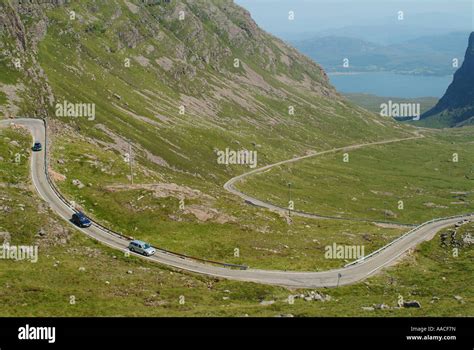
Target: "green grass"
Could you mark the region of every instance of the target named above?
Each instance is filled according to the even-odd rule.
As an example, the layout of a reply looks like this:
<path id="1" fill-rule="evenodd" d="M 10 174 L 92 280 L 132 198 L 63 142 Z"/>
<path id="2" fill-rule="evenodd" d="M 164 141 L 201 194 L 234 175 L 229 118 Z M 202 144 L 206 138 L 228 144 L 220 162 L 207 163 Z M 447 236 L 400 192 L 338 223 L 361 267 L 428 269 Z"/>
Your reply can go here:
<path id="1" fill-rule="evenodd" d="M 276 214 L 248 206 L 222 189 L 222 183 L 248 169 L 243 167 L 217 165 L 214 149 L 258 149 L 260 166 L 317 150 L 357 143 L 408 136 L 410 129 L 356 108 L 334 96 L 329 98 L 319 91 L 326 84 L 320 71 L 314 64 L 281 47 L 281 43 L 261 32 L 262 40 L 232 38 L 214 34 L 227 29 L 214 25 L 205 7 L 189 3 L 189 10 L 198 15 L 180 23 L 170 19 L 175 7 L 149 7 L 138 15 L 131 15 L 121 1 L 100 2 L 81 0 L 63 7 L 53 7 L 45 13 L 50 23 L 45 38 L 39 43 L 37 61 L 44 70 L 56 101 L 96 103 L 97 119 L 93 122 L 77 119 L 54 117 L 54 109 L 42 102 L 49 96 L 40 96 L 43 81 L 34 82 L 2 61 L 0 80 L 8 84 L 24 83 L 20 115 L 46 115 L 60 122 L 52 132 L 52 167 L 67 178 L 58 184 L 64 194 L 105 225 L 168 249 L 204 258 L 246 264 L 252 267 L 315 271 L 343 265 L 345 261 L 324 259 L 324 246 L 334 244 L 364 244 L 368 253 L 400 235 L 403 230 L 382 228 L 372 224 L 295 218 L 292 226 Z M 160 315 L 201 316 L 272 316 L 289 313 L 299 316 L 370 315 L 472 315 L 471 305 L 458 305 L 451 294 L 464 293 L 466 300 L 472 301 L 472 290 L 459 291 L 459 287 L 473 275 L 465 265 L 469 255 L 437 265 L 437 247 L 430 244 L 404 267 L 372 279 L 366 284 L 323 291 L 332 295 L 335 300 L 327 303 L 297 301 L 293 306 L 283 302 L 291 292 L 283 288 L 219 280 L 175 271 L 134 258 L 129 259 L 80 235 L 57 218 L 33 193 L 28 178 L 27 155 L 30 142 L 24 134 L 2 131 L 2 135 L 18 141 L 19 147 L 6 140 L 0 144 L 1 205 L 0 230 L 12 233 L 12 243 L 40 243 L 40 261 L 36 264 L 0 260 L 0 295 L 2 315 L 67 316 L 156 316 Z M 119 151 L 108 151 L 97 142 L 114 142 L 97 127 L 99 123 L 134 144 L 136 153 L 135 180 L 136 184 L 173 183 L 201 191 L 203 196 L 186 199 L 186 206 L 196 206 L 235 218 L 232 222 L 198 221 L 193 215 L 180 212 L 176 195 L 160 197 L 148 190 L 134 189 L 112 192 L 106 186 L 128 183 L 128 167 Z M 441 308 L 428 303 L 429 294 L 421 295 L 424 309 L 363 312 L 360 307 L 382 302 L 393 304 L 399 294 L 418 295 L 412 279 L 425 265 L 433 271 L 426 282 L 444 299 Z M 240 81 L 252 72 L 231 66 L 236 56 L 261 77 L 256 82 L 272 87 L 268 90 Z M 245 16 L 224 2 L 216 1 L 218 6 L 234 13 L 230 19 L 241 27 L 249 24 Z M 193 96 L 196 102 L 210 103 L 213 110 L 188 103 L 184 117 L 177 112 L 183 96 Z M 116 33 L 129 33 L 136 28 L 140 40 L 133 49 Z M 440 280 L 447 266 L 458 272 L 445 290 Z M 163 57 L 174 59 L 174 69 L 168 73 L 154 61 Z M 147 159 L 145 150 L 164 159 L 171 167 L 160 166 Z M 90 22 L 68 21 L 67 11 L 71 9 Z M 152 120 L 159 125 L 152 125 L 127 113 L 123 109 Z M 151 64 L 143 68 L 134 57 L 145 56 Z M 315 85 L 311 87 L 297 87 L 307 76 Z M 234 95 L 218 98 L 216 90 L 223 88 Z M 86 186 L 80 190 L 72 185 L 72 179 L 80 179 Z M 183 43 L 187 47 L 185 61 L 177 53 Z M 266 308 L 258 304 L 262 300 L 276 300 L 275 304 Z M 290 66 L 278 60 L 285 55 L 292 55 Z M 198 67 L 202 57 L 211 57 L 211 63 Z M 132 58 L 132 68 L 124 69 L 124 58 Z M 48 232 L 45 238 L 35 236 L 42 227 Z M 34 69 L 32 60 L 25 59 L 25 69 Z M 290 104 L 296 108 L 296 116 L 287 115 Z M 16 153 L 23 154 L 17 166 L 13 161 Z M 179 295 L 187 297 L 185 306 L 178 303 Z M 163 122 L 154 116 L 159 113 L 171 121 Z M 29 30 L 36 20 L 31 19 L 24 23 Z M 77 304 L 69 305 L 70 295 L 76 296 Z M 240 248 L 240 258 L 234 257 L 234 248 Z M 275 79 L 283 74 L 291 83 Z M 14 41 L 7 37 L 8 47 L 13 47 Z M 441 149 L 449 149 L 443 139 Z M 157 28 L 157 18 L 164 19 Z M 386 160 L 387 152 L 378 155 Z M 151 44 L 155 51 L 146 52 Z M 260 54 L 269 51 L 275 56 Z M 365 165 L 374 165 L 366 158 Z"/>
<path id="2" fill-rule="evenodd" d="M 474 250 L 471 245 L 460 249 L 457 258 L 452 254 L 452 247 L 442 247 L 438 237 L 421 245 L 399 265 L 356 285 L 318 291 L 332 296 L 331 302 L 309 302 L 298 299 L 291 305 L 286 302 L 288 296 L 308 292 L 303 290 L 289 290 L 285 288 L 222 280 L 177 271 L 134 257 L 126 257 L 122 252 L 113 250 L 89 239 L 58 218 L 39 200 L 24 175 L 28 170 L 27 158 L 18 166 L 14 167 L 8 162 L 0 162 L 2 181 L 8 181 L 8 186 L 0 186 L 1 205 L 9 207 L 0 214 L 0 231 L 10 231 L 13 244 L 39 244 L 39 259 L 37 263 L 0 260 L 0 316 L 192 316 L 257 316 L 270 317 L 290 314 L 297 317 L 332 316 L 474 316 L 473 266 Z M 22 147 L 9 144 L 0 148 L 0 156 L 6 160 L 12 152 L 20 151 L 28 155 L 29 141 L 24 132 L 1 129 L 0 136 L 17 140 Z M 400 294 L 406 300 L 418 300 L 422 305 L 422 309 L 399 309 L 364 311 L 362 307 L 383 303 L 395 307 Z M 464 225 L 458 232 L 458 237 L 469 232 L 474 235 L 474 225 Z M 36 234 L 41 227 L 46 230 L 46 236 L 40 238 Z M 269 306 L 259 305 L 263 300 L 276 302 Z M 27 203 L 24 211 L 17 203 Z M 181 295 L 186 299 L 184 304 L 179 303 Z M 462 301 L 455 300 L 454 296 L 462 296 Z"/>
<path id="3" fill-rule="evenodd" d="M 8 102 L 6 94 L 2 91 L 0 91 L 0 105 L 4 105 Z"/>
<path id="4" fill-rule="evenodd" d="M 94 14 L 110 24 L 100 35 L 88 32 L 89 25 L 68 21 L 64 14 L 64 8 L 56 8 L 47 13 L 55 22 L 40 45 L 38 59 L 45 71 L 57 101 L 96 103 L 97 119 L 93 122 L 60 118 L 73 126 L 84 135 L 104 138 L 103 134 L 94 128 L 99 123 L 125 138 L 131 140 L 164 159 L 177 170 L 199 175 L 208 183 L 222 182 L 229 177 L 244 170 L 238 167 L 217 166 L 214 150 L 229 147 L 254 149 L 259 144 L 259 163 L 264 164 L 304 152 L 311 148 L 346 144 L 356 139 L 371 140 L 406 135 L 408 129 L 399 127 L 389 121 L 375 122 L 376 116 L 354 109 L 350 105 L 332 100 L 305 89 L 275 80 L 275 74 L 285 74 L 296 81 L 305 73 L 316 81 L 322 81 L 320 73 L 312 64 L 295 60 L 290 68 L 279 63 L 275 72 L 269 72 L 266 68 L 270 60 L 263 55 L 256 55 L 248 50 L 258 51 L 263 43 L 251 41 L 248 46 L 228 42 L 213 35 L 216 26 L 204 25 L 203 40 L 189 40 L 189 33 L 196 30 L 197 19 L 182 22 L 166 21 L 159 29 L 162 39 L 154 39 L 156 21 L 152 16 L 171 17 L 172 7 L 150 7 L 139 16 L 129 15 L 123 4 L 114 1 L 106 6 L 100 6 Z M 215 49 L 217 58 L 201 68 L 197 68 L 193 79 L 186 73 L 177 81 L 175 71 L 190 69 L 185 64 L 167 73 L 154 60 L 165 57 L 175 60 L 175 66 L 179 63 L 173 53 L 183 41 L 194 53 L 206 55 L 210 47 Z M 226 61 L 233 62 L 233 57 L 238 57 L 249 67 L 260 75 L 263 82 L 276 90 L 288 92 L 285 98 L 237 81 L 245 74 L 244 68 L 236 69 Z M 117 48 L 117 32 L 129 32 L 132 26 L 145 38 L 134 48 Z M 211 111 L 188 105 L 185 116 L 178 114 L 182 96 L 191 96 L 201 103 L 213 106 Z M 74 3 L 74 10 L 88 17 L 90 9 L 85 1 Z M 226 89 L 241 100 L 216 97 L 215 89 Z M 130 115 L 119 108 L 125 109 L 154 121 L 158 126 L 149 124 Z M 189 180 L 170 170 L 156 167 L 159 172 L 165 172 L 186 184 Z M 144 68 L 133 59 L 138 56 L 146 57 L 151 63 Z M 112 19 L 114 6 L 121 6 L 124 12 L 123 16 Z M 264 42 L 281 55 L 273 39 L 268 37 Z M 170 123 L 159 121 L 154 113 L 169 117 Z M 130 68 L 124 68 L 124 58 L 132 58 L 132 64 Z M 290 104 L 296 108 L 296 116 L 287 115 Z M 206 12 L 198 6 L 189 4 L 191 11 Z M 231 53 L 221 53 L 221 47 L 228 47 Z M 57 64 L 57 57 L 61 57 L 66 64 Z M 146 52 L 150 45 L 154 47 L 154 51 Z M 237 101 L 248 101 L 249 107 Z M 222 72 L 213 68 L 217 63 Z M 118 101 L 112 94 L 121 95 Z M 169 140 L 176 146 L 170 148 Z M 207 15 L 201 14 L 204 22 Z M 229 89 L 230 83 L 236 86 Z"/>
<path id="5" fill-rule="evenodd" d="M 6 59 L 0 59 L 0 82 L 1 82 L 5 84 L 12 85 L 16 84 L 18 80 L 21 76 L 21 73 L 17 70 L 14 69 L 14 68 L 7 64 Z M 4 40 L 3 36 L 1 40 Z"/>
<path id="6" fill-rule="evenodd" d="M 29 175 L 26 165 L 28 160 L 28 150 L 30 146 L 30 138 L 29 133 L 25 130 L 20 129 L 15 131 L 15 130 L 9 128 L 2 131 L 0 135 L 0 152 L 2 168 L 0 170 L 0 183 L 13 184 L 21 182 L 25 182 Z"/>
<path id="7" fill-rule="evenodd" d="M 381 110 L 381 105 L 386 103 L 390 100 L 394 103 L 420 103 L 420 113 L 422 114 L 430 109 L 435 106 L 438 101 L 438 98 L 432 97 L 426 97 L 409 99 L 405 98 L 374 96 L 376 95 L 357 93 L 353 93 L 349 94 L 344 94 L 348 99 L 354 103 L 374 113 L 380 114 Z"/>
<path id="8" fill-rule="evenodd" d="M 438 239 L 422 244 L 415 254 L 397 267 L 357 285 L 319 291 L 331 296 L 333 300 L 326 302 L 309 302 L 298 299 L 291 306 L 285 301 L 290 294 L 300 294 L 306 291 L 290 291 L 283 288 L 213 279 L 178 272 L 134 258 L 126 258 L 120 253 L 96 244 L 81 236 L 76 236 L 65 246 L 43 250 L 38 263 L 1 261 L 0 279 L 2 308 L 0 312 L 1 316 L 245 316 L 272 316 L 284 314 L 291 314 L 298 317 L 324 316 L 474 316 L 473 271 L 471 261 L 474 256 L 473 249 L 463 250 L 458 258 L 453 258 L 449 249 L 440 248 Z M 364 311 L 362 307 L 383 303 L 395 308 L 400 294 L 406 300 L 417 300 L 422 304 L 422 309 L 399 309 Z M 272 306 L 258 305 L 263 300 L 276 300 Z M 179 305 L 179 296 L 185 296 L 185 305 Z M 464 304 L 454 299 L 456 295 L 462 296 Z M 70 305 L 71 295 L 75 298 L 75 305 Z M 441 298 L 432 303 L 434 297 Z M 82 266 L 86 271 L 79 271 Z"/>
<path id="9" fill-rule="evenodd" d="M 410 121 L 406 124 L 414 125 L 418 127 L 430 128 L 441 129 L 456 127 L 459 122 L 457 122 L 453 111 L 445 111 L 443 112 L 418 121 Z M 461 110 L 458 110 L 457 113 L 461 113 Z M 464 124 L 469 126 L 469 122 Z M 472 125 L 471 121 L 470 125 Z"/>
<path id="10" fill-rule="evenodd" d="M 222 188 L 209 190 L 195 198 L 185 194 L 185 206 L 196 207 L 200 210 L 213 210 L 218 212 L 220 217 L 234 218 L 225 224 L 213 218 L 201 222 L 191 213 L 179 209 L 180 193 L 170 193 L 159 195 L 149 188 L 136 189 L 110 190 L 109 186 L 130 185 L 128 166 L 119 155 L 111 151 L 104 151 L 76 138 L 70 136 L 66 138 L 56 138 L 53 147 L 53 166 L 57 172 L 66 176 L 66 180 L 56 182 L 65 196 L 75 201 L 80 208 L 106 226 L 128 235 L 148 241 L 162 248 L 197 257 L 226 262 L 247 265 L 256 268 L 291 270 L 322 270 L 343 265 L 349 261 L 329 260 L 324 257 L 325 247 L 333 244 L 364 245 L 367 253 L 385 245 L 407 229 L 384 228 L 368 223 L 359 223 L 329 220 L 316 220 L 295 218 L 290 226 L 282 216 L 264 210 L 245 205 L 237 198 L 225 192 Z M 137 166 L 134 178 L 135 185 L 161 183 L 160 175 Z M 79 179 L 85 186 L 82 190 L 72 184 L 73 179 Z M 234 251 L 238 247 L 241 256 L 235 258 Z M 61 160 L 61 164 L 54 161 Z"/>
<path id="11" fill-rule="evenodd" d="M 148 240 L 161 247 L 205 258 L 271 268 L 317 269 L 343 265 L 344 261 L 326 261 L 323 247 L 334 242 L 365 242 L 368 250 L 376 249 L 402 233 L 400 229 L 383 229 L 374 225 L 296 220 L 291 227 L 281 217 L 253 208 L 243 207 L 239 199 L 226 193 L 221 187 L 228 179 L 249 169 L 241 166 L 222 166 L 217 164 L 215 150 L 228 148 L 258 150 L 259 166 L 306 153 L 309 150 L 353 143 L 406 136 L 411 130 L 356 108 L 337 97 L 329 98 L 319 91 L 320 87 L 330 89 L 318 67 L 263 32 L 261 40 L 251 36 L 243 41 L 214 34 L 226 29 L 212 24 L 214 15 L 205 7 L 186 2 L 190 13 L 189 20 L 177 22 L 172 16 L 174 7 L 147 7 L 138 15 L 131 14 L 121 1 L 91 6 L 91 1 L 78 1 L 64 7 L 51 8 L 46 14 L 52 23 L 38 49 L 38 61 L 44 70 L 57 101 L 96 103 L 96 121 L 58 117 L 50 107 L 50 118 L 61 122 L 56 130 L 69 126 L 66 136 L 59 131 L 53 134 L 53 168 L 68 178 L 58 184 L 62 192 L 100 222 L 124 233 Z M 128 184 L 129 170 L 118 151 L 104 151 L 96 142 L 112 142 L 109 136 L 97 128 L 99 123 L 135 146 L 136 166 L 135 182 L 139 184 L 172 183 L 198 190 L 214 198 L 208 201 L 186 199 L 186 206 L 194 205 L 235 217 L 233 222 L 219 224 L 214 220 L 200 222 L 192 215 L 179 212 L 177 197 L 154 198 L 150 191 L 139 190 L 109 191 L 107 185 Z M 244 14 L 216 0 L 224 20 L 230 18 L 241 26 L 249 21 Z M 72 8 L 81 16 L 98 19 L 86 24 L 69 20 L 65 13 Z M 134 45 L 127 45 L 117 33 L 130 34 L 133 27 L 139 40 Z M 167 72 L 155 61 L 163 56 L 174 60 L 173 69 Z M 146 151 L 165 160 L 170 166 L 161 166 L 147 159 Z M 177 52 L 182 44 L 189 48 L 185 63 Z M 80 190 L 72 185 L 72 179 L 78 179 L 87 186 Z M 263 50 L 272 50 L 278 60 L 259 54 Z M 295 57 L 288 66 L 278 59 L 288 55 Z M 233 58 L 239 58 L 243 64 L 240 68 L 233 68 Z M 140 55 L 150 63 L 143 67 L 136 59 Z M 185 115 L 178 114 L 179 106 L 184 103 L 187 109 Z M 287 115 L 290 104 L 296 108 L 295 116 Z M 235 248 L 241 249 L 241 258 L 235 258 L 233 254 Z M 297 85 L 309 80 L 316 85 L 303 87 Z M 195 98 L 193 103 L 181 101 L 186 95 Z M 131 68 L 124 68 L 125 58 L 131 58 Z M 154 114 L 164 115 L 170 122 L 158 120 Z M 210 57 L 209 64 L 200 64 L 203 57 Z M 294 83 L 278 80 L 276 76 L 285 77 Z M 217 91 L 225 89 L 226 95 L 219 97 Z M 156 24 L 157 16 L 162 19 L 159 29 Z M 247 82 L 253 76 L 257 86 Z M 203 37 L 195 38 L 189 33 L 197 33 Z M 83 154 L 90 154 L 97 159 L 86 158 Z M 123 15 L 115 16 L 120 6 Z M 155 122 L 151 126 L 143 117 Z M 258 84 L 271 87 L 262 90 Z M 143 118 L 134 117 L 124 109 Z M 56 163 L 61 158 L 65 164 Z"/>
<path id="12" fill-rule="evenodd" d="M 426 138 L 385 145 L 367 147 L 349 152 L 349 162 L 343 162 L 343 152 L 313 158 L 275 168 L 270 171 L 249 177 L 237 185 L 242 191 L 258 198 L 284 207 L 288 207 L 288 183 L 292 184 L 291 196 L 295 204 L 295 209 L 317 214 L 354 218 L 365 218 L 373 220 L 408 223 L 420 223 L 434 218 L 460 214 L 474 211 L 474 195 L 472 191 L 474 178 L 474 151 L 472 140 L 473 128 L 468 128 L 439 134 L 428 135 Z M 459 159 L 457 163 L 453 162 L 453 156 L 457 152 Z M 399 201 L 403 201 L 403 208 L 399 208 Z"/>

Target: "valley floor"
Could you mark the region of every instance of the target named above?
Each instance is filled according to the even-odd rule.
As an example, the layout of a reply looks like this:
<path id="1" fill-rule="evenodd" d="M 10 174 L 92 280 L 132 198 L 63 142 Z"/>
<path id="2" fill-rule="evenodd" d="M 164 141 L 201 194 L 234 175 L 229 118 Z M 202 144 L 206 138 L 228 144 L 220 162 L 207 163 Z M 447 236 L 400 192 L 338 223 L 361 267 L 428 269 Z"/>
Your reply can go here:
<path id="1" fill-rule="evenodd" d="M 453 254 L 454 240 L 442 246 L 439 236 L 423 244 L 399 264 L 362 283 L 351 286 L 317 291 L 324 301 L 318 301 L 307 291 L 214 279 L 176 271 L 138 259 L 128 257 L 97 244 L 66 226 L 39 200 L 30 183 L 28 169 L 29 136 L 23 132 L 2 129 L 0 135 L 3 140 L 0 156 L 2 210 L 4 214 L 0 218 L 0 231 L 9 233 L 10 244 L 40 244 L 40 257 L 37 263 L 2 260 L 0 274 L 2 308 L 0 315 L 5 316 L 249 316 L 276 316 L 280 315 L 307 316 L 435 316 L 472 316 L 473 289 L 472 246 L 463 245 L 458 254 Z M 422 309 L 397 308 L 400 296 L 405 300 L 418 300 Z M 473 232 L 474 226 L 465 224 L 458 232 L 457 240 Z M 294 304 L 287 303 L 290 295 L 303 295 L 307 299 L 296 297 Z M 321 220 L 321 225 L 332 225 Z M 21 155 L 17 163 L 17 154 Z"/>
<path id="2" fill-rule="evenodd" d="M 378 145 L 345 152 L 343 151 L 280 166 L 269 171 L 245 178 L 237 187 L 243 192 L 265 201 L 286 207 L 289 199 L 288 183 L 291 183 L 291 198 L 294 203 L 295 210 L 324 215 L 412 224 L 418 224 L 436 218 L 474 212 L 474 193 L 472 189 L 474 178 L 474 160 L 473 127 L 439 132 L 425 131 L 427 137 L 386 145 Z"/>

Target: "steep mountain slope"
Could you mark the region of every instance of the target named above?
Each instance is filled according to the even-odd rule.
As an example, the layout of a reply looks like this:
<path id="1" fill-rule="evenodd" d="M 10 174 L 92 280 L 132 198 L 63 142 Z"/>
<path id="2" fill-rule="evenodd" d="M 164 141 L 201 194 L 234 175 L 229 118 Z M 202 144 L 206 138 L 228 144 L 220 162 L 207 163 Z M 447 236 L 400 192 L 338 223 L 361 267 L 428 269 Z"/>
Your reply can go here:
<path id="1" fill-rule="evenodd" d="M 214 181 L 216 176 L 228 177 L 232 168 L 217 166 L 215 151 L 227 147 L 259 150 L 259 164 L 301 153 L 313 148 L 347 144 L 354 141 L 392 137 L 405 132 L 395 130 L 392 122 L 356 108 L 342 99 L 329 83 L 325 73 L 318 65 L 277 39 L 259 29 L 248 12 L 229 1 L 216 0 L 160 1 L 104 1 L 82 0 L 73 2 L 58 1 L 53 5 L 38 1 L 26 4 L 10 1 L 2 3 L 2 90 L 14 94 L 2 108 L 5 115 L 33 115 L 48 116 L 69 124 L 75 131 L 104 143 L 119 144 L 118 139 L 132 143 L 137 153 L 137 159 L 168 174 L 187 172 Z M 58 117 L 55 106 L 66 101 L 75 104 L 94 104 L 96 117 L 92 122 L 84 118 Z M 22 68 L 15 68 L 14 58 L 20 58 Z M 117 151 L 125 153 L 127 148 L 117 146 Z"/>
<path id="2" fill-rule="evenodd" d="M 447 126 L 457 126 L 474 123 L 474 36 L 474 32 L 470 35 L 468 47 L 463 64 L 460 69 L 456 72 L 452 83 L 448 88 L 445 94 L 434 108 L 422 115 L 421 119 L 425 120 L 425 123 L 432 123 L 436 125 Z"/>

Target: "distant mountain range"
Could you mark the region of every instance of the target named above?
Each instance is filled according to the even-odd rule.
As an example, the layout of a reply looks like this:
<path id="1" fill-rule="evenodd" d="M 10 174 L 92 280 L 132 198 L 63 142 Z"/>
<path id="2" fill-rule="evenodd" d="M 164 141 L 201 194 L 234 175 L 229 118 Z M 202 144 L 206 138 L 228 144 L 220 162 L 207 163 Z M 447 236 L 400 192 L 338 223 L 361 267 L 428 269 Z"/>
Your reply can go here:
<path id="1" fill-rule="evenodd" d="M 412 14 L 406 10 L 403 15 L 404 19 L 400 21 L 397 16 L 385 17 L 379 19 L 375 19 L 368 22 L 355 24 L 337 28 L 332 28 L 321 31 L 313 36 L 333 36 L 355 38 L 385 46 L 399 44 L 412 40 L 425 37 L 441 37 L 447 33 L 462 32 L 469 32 L 472 27 L 472 17 L 470 13 L 465 16 L 459 13 L 455 14 L 431 12 Z M 470 7 L 465 9 L 470 11 Z"/>
<path id="2" fill-rule="evenodd" d="M 455 73 L 453 81 L 442 98 L 435 107 L 422 115 L 421 119 L 426 123 L 443 126 L 460 126 L 468 124 L 474 124 L 474 32 L 472 32 L 469 38 L 469 44 L 465 56 L 464 62 L 461 68 Z"/>
<path id="3" fill-rule="evenodd" d="M 390 71 L 402 74 L 421 75 L 451 75 L 462 64 L 467 32 L 453 32 L 448 34 L 424 36 L 407 40 L 403 42 L 387 45 L 348 36 L 320 36 L 298 41 L 293 41 L 292 44 L 298 49 L 321 64 L 329 72 L 355 72 Z M 343 63 L 347 57 L 349 66 L 344 68 Z M 453 59 L 457 59 L 457 66 L 453 64 Z"/>

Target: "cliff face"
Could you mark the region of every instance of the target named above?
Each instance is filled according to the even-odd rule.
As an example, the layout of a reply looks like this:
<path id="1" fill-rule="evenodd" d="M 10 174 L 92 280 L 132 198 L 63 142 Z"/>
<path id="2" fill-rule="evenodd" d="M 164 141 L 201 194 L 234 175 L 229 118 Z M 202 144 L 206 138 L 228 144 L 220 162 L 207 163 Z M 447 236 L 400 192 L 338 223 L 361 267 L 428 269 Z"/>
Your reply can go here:
<path id="1" fill-rule="evenodd" d="M 52 90 L 48 83 L 46 75 L 38 62 L 38 44 L 46 35 L 48 20 L 45 14 L 47 11 L 66 4 L 68 0 L 52 0 L 47 2 L 39 0 L 32 0 L 27 2 L 18 0 L 0 0 L 0 94 L 5 96 L 7 102 L 0 105 L 0 115 L 9 116 L 25 115 L 34 116 L 43 116 L 48 114 L 48 107 L 53 103 L 54 99 Z"/>
<path id="2" fill-rule="evenodd" d="M 434 108 L 422 115 L 421 119 L 434 118 L 438 119 L 443 124 L 449 126 L 458 126 L 470 123 L 474 123 L 474 32 L 470 35 L 468 48 L 466 52 L 464 63 L 455 73 L 453 81 L 447 90 L 445 94 Z"/>

